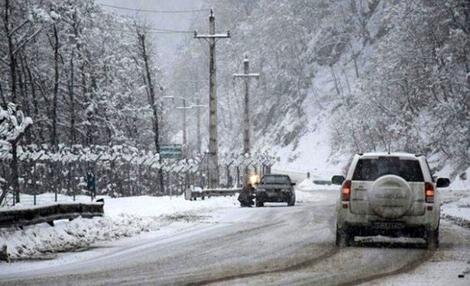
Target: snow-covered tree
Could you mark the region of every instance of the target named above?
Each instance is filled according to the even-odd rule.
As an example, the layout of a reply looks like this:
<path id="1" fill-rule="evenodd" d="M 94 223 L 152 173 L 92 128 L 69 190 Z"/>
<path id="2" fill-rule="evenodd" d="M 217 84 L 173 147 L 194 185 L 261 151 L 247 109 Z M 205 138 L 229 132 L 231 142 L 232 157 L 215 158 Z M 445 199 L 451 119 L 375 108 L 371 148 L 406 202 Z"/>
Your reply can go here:
<path id="1" fill-rule="evenodd" d="M 318 121 L 316 117 L 328 117 L 331 124 L 333 151 L 338 155 L 377 150 L 421 152 L 454 164 L 454 169 L 462 171 L 470 166 L 468 121 L 470 54 L 469 46 L 470 4 L 464 0 L 440 1 L 436 0 L 392 1 L 359 0 L 341 1 L 289 1 L 285 0 L 227 1 L 207 1 L 209 6 L 214 7 L 218 30 L 230 29 L 232 36 L 231 42 L 221 41 L 217 48 L 219 97 L 221 114 L 219 129 L 221 149 L 241 149 L 242 90 L 232 80 L 232 73 L 240 71 L 243 54 L 249 53 L 253 69 L 262 73 L 259 84 L 252 87 L 252 103 L 255 146 L 259 148 L 270 146 L 291 146 L 294 151 L 298 141 L 308 131 L 317 127 L 308 125 Z M 175 88 L 183 81 L 207 74 L 207 47 L 189 38 L 186 51 L 181 54 L 170 88 Z M 196 26 L 201 32 L 206 30 L 207 23 L 198 15 Z M 208 94 L 204 76 L 198 94 Z M 184 70 L 187 62 L 202 68 Z M 181 91 L 189 97 L 194 91 Z M 319 114 L 309 114 L 313 109 Z M 308 104 L 318 105 L 311 108 Z"/>
<path id="2" fill-rule="evenodd" d="M 18 142 L 24 134 L 26 130 L 32 123 L 31 117 L 25 117 L 22 111 L 18 109 L 16 105 L 10 102 L 7 106 L 0 109 L 0 157 L 6 158 L 11 152 L 11 161 L 10 165 L 11 171 L 11 178 L 0 178 L 1 181 L 5 182 L 5 179 L 9 180 L 14 192 L 15 192 L 18 200 L 19 184 L 18 162 L 17 151 L 17 144 Z M 0 204 L 2 203 L 7 191 L 7 186 L 0 186 Z"/>

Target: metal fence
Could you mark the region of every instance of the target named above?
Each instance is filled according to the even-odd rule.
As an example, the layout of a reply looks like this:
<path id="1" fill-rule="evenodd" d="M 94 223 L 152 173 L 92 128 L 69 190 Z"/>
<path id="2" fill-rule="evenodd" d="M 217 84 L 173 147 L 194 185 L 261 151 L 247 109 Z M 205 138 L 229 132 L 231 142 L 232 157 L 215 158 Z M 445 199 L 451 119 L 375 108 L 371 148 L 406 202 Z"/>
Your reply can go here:
<path id="1" fill-rule="evenodd" d="M 101 146 L 83 147 L 78 145 L 74 146 L 60 146 L 58 150 L 53 151 L 44 146 L 33 146 L 18 147 L 18 160 L 20 191 L 24 200 L 28 200 L 31 205 L 40 204 L 43 200 L 56 201 L 91 201 L 95 195 L 105 195 L 113 197 L 147 195 L 180 195 L 190 186 L 206 187 L 209 171 L 206 156 L 196 156 L 195 158 L 178 160 L 159 160 L 158 154 L 147 153 L 128 146 L 115 146 L 111 147 Z M 220 159 L 219 173 L 221 187 L 238 187 L 242 185 L 244 172 L 251 170 L 260 173 L 269 173 L 276 159 L 265 153 L 257 153 L 250 156 L 231 154 L 221 154 Z M 0 176 L 8 182 L 13 174 L 10 167 L 11 159 L 11 154 L 0 154 Z M 94 188 L 89 188 L 87 180 L 87 174 L 91 174 L 94 179 Z M 164 190 L 160 190 L 159 171 L 162 170 Z M 2 203 L 14 204 L 15 200 L 9 196 Z M 3 188 L 9 188 L 7 183 Z"/>

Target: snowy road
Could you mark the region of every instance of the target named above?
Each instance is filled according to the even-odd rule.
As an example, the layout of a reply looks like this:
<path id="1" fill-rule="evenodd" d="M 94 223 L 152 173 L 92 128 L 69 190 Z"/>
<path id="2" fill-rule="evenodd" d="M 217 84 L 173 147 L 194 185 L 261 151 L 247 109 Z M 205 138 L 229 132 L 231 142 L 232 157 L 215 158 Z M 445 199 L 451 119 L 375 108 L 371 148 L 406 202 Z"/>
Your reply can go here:
<path id="1" fill-rule="evenodd" d="M 336 191 L 318 191 L 310 201 L 306 195 L 294 208 L 281 205 L 272 205 L 268 207 L 247 209 L 236 208 L 212 213 L 212 220 L 177 229 L 146 234 L 135 238 L 104 244 L 100 247 L 78 254 L 79 259 L 69 260 L 63 259 L 61 265 L 45 262 L 27 262 L 20 268 L 2 268 L 6 273 L 0 273 L 0 285 L 126 285 L 145 284 L 156 285 L 179 284 L 264 285 L 269 284 L 324 285 L 353 284 L 380 285 L 384 284 L 395 285 L 470 285 L 470 277 L 458 278 L 458 275 L 470 267 L 470 231 L 442 220 L 441 233 L 442 248 L 435 252 L 426 251 L 417 244 L 364 242 L 349 248 L 338 250 L 334 245 L 334 229 L 335 219 L 334 206 Z"/>

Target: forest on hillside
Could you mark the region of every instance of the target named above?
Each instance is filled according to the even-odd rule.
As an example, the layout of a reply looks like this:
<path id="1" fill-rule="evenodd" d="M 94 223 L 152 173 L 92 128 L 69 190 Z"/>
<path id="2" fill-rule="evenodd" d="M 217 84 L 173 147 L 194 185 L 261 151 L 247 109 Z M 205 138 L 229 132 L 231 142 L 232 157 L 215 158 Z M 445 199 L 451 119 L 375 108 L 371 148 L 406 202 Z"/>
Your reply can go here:
<path id="1" fill-rule="evenodd" d="M 436 0 L 389 1 L 372 0 L 318 1 L 301 0 L 207 1 L 217 12 L 218 30 L 230 30 L 232 35 L 230 43 L 220 41 L 218 54 L 220 85 L 223 119 L 219 122 L 227 148 L 240 148 L 242 99 L 241 85 L 233 81 L 232 74 L 241 70 L 243 54 L 249 55 L 254 71 L 262 73 L 259 82 L 252 82 L 253 94 L 251 104 L 254 111 L 252 115 L 257 148 L 268 149 L 274 146 L 290 146 L 294 152 L 300 138 L 315 129 L 319 117 L 327 117 L 319 123 L 328 126 L 331 139 L 332 156 L 371 151 L 402 151 L 426 154 L 432 158 L 433 164 L 438 170 L 448 164 L 456 172 L 467 170 L 470 164 L 470 2 L 463 0 L 440 1 Z M 194 66 L 202 67 L 206 56 L 205 47 L 194 41 L 188 41 L 188 45 L 180 56 L 181 62 L 192 62 L 191 68 L 177 63 L 170 85 L 176 87 L 182 78 L 198 79 L 204 72 Z M 193 88 L 186 92 L 188 98 L 197 92 Z M 202 23 L 198 28 L 204 30 Z"/>
<path id="2" fill-rule="evenodd" d="M 217 48 L 219 102 L 219 137 L 222 150 L 241 151 L 242 85 L 233 79 L 233 73 L 241 71 L 243 58 L 246 54 L 252 62 L 252 71 L 261 73 L 261 79 L 252 81 L 251 106 L 255 149 L 262 150 L 288 146 L 295 150 L 299 139 L 309 132 L 315 132 L 314 124 L 319 115 L 328 118 L 320 122 L 330 129 L 332 156 L 367 151 L 405 151 L 425 154 L 433 158 L 439 168 L 449 164 L 457 172 L 466 170 L 470 163 L 470 2 L 463 0 L 423 0 L 401 1 L 361 0 L 330 1 L 324 0 L 271 0 L 217 1 L 207 0 L 205 6 L 215 8 L 218 32 L 231 31 L 231 40 L 219 42 Z M 147 27 L 137 19 L 104 9 L 93 0 L 77 1 L 65 0 L 21 1 L 1 0 L 0 5 L 0 99 L 5 108 L 10 101 L 34 121 L 21 138 L 20 145 L 45 144 L 54 148 L 60 145 L 128 145 L 146 151 L 155 151 L 155 121 L 160 122 L 158 138 L 168 144 L 181 132 L 180 120 L 181 114 L 164 108 L 164 96 L 180 96 L 201 104 L 207 104 L 207 45 L 188 36 L 177 52 L 178 56 L 171 70 L 159 69 L 158 47 L 152 46 L 152 27 Z M 197 153 L 201 144 L 196 140 L 195 113 L 191 111 L 188 148 L 191 154 Z M 207 17 L 198 13 L 194 18 L 194 30 L 207 31 Z M 207 113 L 200 110 L 203 123 L 201 133 L 203 152 L 207 143 Z M 151 78 L 146 74 L 146 58 Z M 143 52 L 143 42 L 147 46 L 146 57 Z"/>

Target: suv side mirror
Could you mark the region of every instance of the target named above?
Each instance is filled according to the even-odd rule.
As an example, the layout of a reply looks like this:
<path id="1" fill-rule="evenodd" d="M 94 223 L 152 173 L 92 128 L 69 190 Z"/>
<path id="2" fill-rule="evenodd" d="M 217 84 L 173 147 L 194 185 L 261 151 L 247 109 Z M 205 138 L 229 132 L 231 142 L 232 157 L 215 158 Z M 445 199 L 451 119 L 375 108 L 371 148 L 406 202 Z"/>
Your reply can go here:
<path id="1" fill-rule="evenodd" d="M 332 177 L 331 182 L 336 185 L 343 185 L 341 184 L 345 181 L 345 177 L 341 175 L 336 175 Z"/>
<path id="2" fill-rule="evenodd" d="M 297 184 L 295 183 L 291 183 L 291 186 L 295 186 Z"/>
<path id="3" fill-rule="evenodd" d="M 436 187 L 439 188 L 445 188 L 449 186 L 451 182 L 450 183 L 450 179 L 446 178 L 438 178 L 436 182 Z"/>

